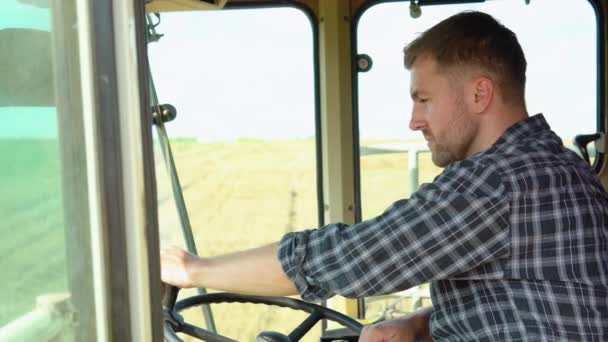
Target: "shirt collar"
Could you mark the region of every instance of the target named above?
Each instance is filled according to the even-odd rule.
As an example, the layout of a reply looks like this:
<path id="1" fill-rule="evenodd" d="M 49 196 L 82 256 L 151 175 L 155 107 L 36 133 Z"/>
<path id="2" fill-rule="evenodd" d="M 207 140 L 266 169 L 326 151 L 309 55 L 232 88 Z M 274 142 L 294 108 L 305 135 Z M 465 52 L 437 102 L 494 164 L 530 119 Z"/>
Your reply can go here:
<path id="1" fill-rule="evenodd" d="M 544 114 L 537 114 L 532 116 L 518 122 L 507 129 L 503 134 L 496 142 L 493 146 L 499 146 L 505 144 L 512 144 L 532 135 L 536 132 L 550 130 L 550 128 L 543 115 Z"/>

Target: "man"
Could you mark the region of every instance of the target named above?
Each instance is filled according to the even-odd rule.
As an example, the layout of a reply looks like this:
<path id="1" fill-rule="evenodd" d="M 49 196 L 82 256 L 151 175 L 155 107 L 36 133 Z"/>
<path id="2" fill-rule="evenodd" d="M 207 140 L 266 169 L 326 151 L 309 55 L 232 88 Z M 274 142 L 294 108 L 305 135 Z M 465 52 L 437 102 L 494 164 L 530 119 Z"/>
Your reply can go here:
<path id="1" fill-rule="evenodd" d="M 478 12 L 464 12 L 448 18 L 422 34 L 405 48 L 405 65 L 411 72 L 411 96 L 414 101 L 410 129 L 421 131 L 428 143 L 434 164 L 447 167 L 431 184 L 424 184 L 410 199 L 397 201 L 380 216 L 354 225 L 331 224 L 319 229 L 287 234 L 280 242 L 244 252 L 212 258 L 198 258 L 175 248 L 162 252 L 162 277 L 164 281 L 182 287 L 202 286 L 236 292 L 269 295 L 288 295 L 299 293 L 307 300 L 317 300 L 340 294 L 351 298 L 397 292 L 430 280 L 433 306 L 406 317 L 365 327 L 360 341 L 411 341 L 430 337 L 434 340 L 469 341 L 608 341 L 608 198 L 594 173 L 580 158 L 563 146 L 561 141 L 549 128 L 541 114 L 528 118 L 524 98 L 526 61 L 515 34 L 489 16 Z"/>

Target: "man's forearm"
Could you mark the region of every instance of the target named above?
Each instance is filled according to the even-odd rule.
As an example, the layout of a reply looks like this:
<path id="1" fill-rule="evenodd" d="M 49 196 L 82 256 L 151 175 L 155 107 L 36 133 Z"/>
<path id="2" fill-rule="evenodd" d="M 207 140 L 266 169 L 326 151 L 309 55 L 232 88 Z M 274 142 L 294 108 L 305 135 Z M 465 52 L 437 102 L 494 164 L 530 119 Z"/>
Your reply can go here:
<path id="1" fill-rule="evenodd" d="M 216 257 L 199 259 L 190 266 L 188 271 L 196 286 L 244 294 L 271 295 L 281 296 L 298 294 L 296 288 L 283 271 L 277 257 L 278 243 L 273 243 L 262 247 Z"/>

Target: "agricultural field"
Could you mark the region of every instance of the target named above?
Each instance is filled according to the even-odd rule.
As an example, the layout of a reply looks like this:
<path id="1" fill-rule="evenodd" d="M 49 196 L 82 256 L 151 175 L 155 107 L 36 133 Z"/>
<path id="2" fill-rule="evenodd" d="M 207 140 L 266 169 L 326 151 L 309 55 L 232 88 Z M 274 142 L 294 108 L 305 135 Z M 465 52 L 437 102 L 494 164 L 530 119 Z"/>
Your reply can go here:
<path id="1" fill-rule="evenodd" d="M 310 139 L 275 142 L 247 140 L 230 143 L 213 143 L 201 144 L 185 141 L 178 141 L 171 143 L 190 217 L 199 254 L 209 256 L 254 247 L 277 240 L 286 232 L 317 227 L 314 141 Z M 361 161 L 363 210 L 364 217 L 371 217 L 380 213 L 395 200 L 407 196 L 409 190 L 407 152 L 370 154 L 363 156 Z M 219 331 L 241 341 L 252 340 L 257 332 L 274 329 L 287 332 L 306 316 L 290 310 L 261 306 L 231 304 L 212 307 Z M 181 233 L 175 207 L 171 203 L 171 187 L 166 173 L 161 164 L 157 169 L 160 209 L 161 240 L 166 244 L 184 244 L 179 239 Z M 440 170 L 432 165 L 429 153 L 422 153 L 419 157 L 421 182 L 430 181 Z M 387 301 L 374 301 L 370 308 L 370 313 L 380 310 L 400 299 L 396 296 Z M 195 310 L 185 317 L 202 325 L 200 310 Z M 318 341 L 318 328 L 304 341 Z M 411 301 L 407 299 L 400 304 L 401 310 L 412 305 Z M 371 145 L 381 142 L 364 142 Z"/>
<path id="2" fill-rule="evenodd" d="M 254 247 L 280 239 L 285 232 L 318 227 L 317 216 L 314 144 L 312 139 L 282 141 L 264 141 L 245 139 L 233 142 L 203 143 L 182 139 L 171 142 L 199 253 L 208 256 Z M 0 326 L 33 309 L 36 297 L 43 294 L 66 291 L 68 286 L 65 252 L 66 240 L 64 230 L 60 157 L 57 142 L 53 140 L 9 140 L 0 140 L 0 216 L 0 270 L 2 274 L 0 285 Z M 378 214 L 393 201 L 408 195 L 408 160 L 406 152 L 363 155 L 362 160 L 362 193 L 364 218 Z M 225 304 L 212 307 L 218 331 L 240 341 L 252 340 L 256 333 L 264 330 L 291 331 L 306 315 L 288 309 L 240 304 Z M 160 233 L 162 245 L 183 245 L 178 217 L 162 157 L 156 148 Z M 440 171 L 433 166 L 427 153 L 420 156 L 420 182 L 429 181 Z M 185 314 L 189 321 L 203 325 L 201 311 L 197 309 Z M 389 304 L 374 301 L 369 310 L 381 310 Z M 303 341 L 318 341 L 318 328 Z M 364 142 L 371 145 L 377 142 Z"/>

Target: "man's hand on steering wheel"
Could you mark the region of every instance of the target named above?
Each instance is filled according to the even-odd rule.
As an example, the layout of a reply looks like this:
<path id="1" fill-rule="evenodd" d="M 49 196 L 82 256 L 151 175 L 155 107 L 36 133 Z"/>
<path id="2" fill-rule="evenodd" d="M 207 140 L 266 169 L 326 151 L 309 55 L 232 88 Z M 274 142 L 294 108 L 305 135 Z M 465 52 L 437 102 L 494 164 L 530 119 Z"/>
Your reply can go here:
<path id="1" fill-rule="evenodd" d="M 384 321 L 364 327 L 359 338 L 359 342 L 399 342 L 432 341 L 429 329 L 429 320 L 432 308 L 425 308 L 406 316 Z"/>
<path id="2" fill-rule="evenodd" d="M 283 271 L 276 257 L 279 243 L 273 243 L 259 248 L 212 258 L 201 258 L 176 247 L 161 250 L 161 278 L 164 283 L 171 285 L 165 288 L 165 297 L 173 299 L 164 301 L 165 329 L 165 337 L 170 341 L 181 341 L 174 332 L 181 332 L 207 341 L 222 342 L 234 340 L 184 322 L 179 312 L 190 307 L 206 304 L 231 302 L 252 303 L 281 306 L 308 312 L 309 316 L 296 328 L 287 335 L 275 332 L 263 332 L 258 337 L 265 341 L 299 341 L 321 318 L 335 321 L 358 333 L 363 328 L 361 324 L 349 317 L 327 308 L 298 300 L 281 296 L 297 294 L 295 287 Z M 228 293 L 215 293 L 187 298 L 176 303 L 177 288 L 207 287 L 240 293 L 256 293 L 262 296 Z"/>
<path id="3" fill-rule="evenodd" d="M 161 266 L 161 279 L 163 283 L 175 286 L 181 288 L 191 288 L 196 287 L 194 280 L 191 275 L 193 274 L 193 266 L 198 257 L 177 247 L 169 247 L 171 248 L 161 250 L 160 254 Z"/>

